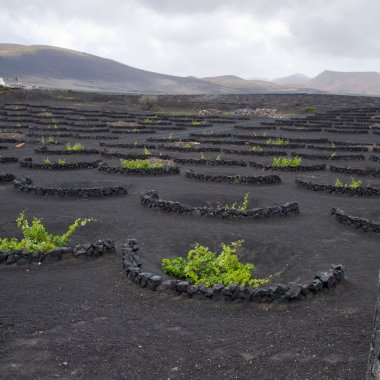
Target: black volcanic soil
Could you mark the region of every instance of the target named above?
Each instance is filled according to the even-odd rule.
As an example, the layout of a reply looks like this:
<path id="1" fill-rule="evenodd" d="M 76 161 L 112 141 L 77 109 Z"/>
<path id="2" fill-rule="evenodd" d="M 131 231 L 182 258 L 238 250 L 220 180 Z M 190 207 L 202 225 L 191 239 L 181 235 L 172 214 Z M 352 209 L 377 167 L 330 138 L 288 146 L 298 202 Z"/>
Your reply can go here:
<path id="1" fill-rule="evenodd" d="M 196 300 L 159 294 L 136 286 L 123 276 L 119 253 L 94 260 L 68 258 L 60 262 L 29 266 L 0 266 L 0 379 L 196 379 L 364 379 L 371 335 L 380 263 L 378 235 L 361 232 L 339 224 L 329 214 L 331 207 L 339 207 L 351 214 L 380 220 L 379 198 L 359 198 L 300 190 L 293 182 L 297 175 L 318 182 L 333 183 L 337 177 L 349 182 L 350 176 L 327 171 L 299 174 L 278 172 L 284 183 L 276 185 L 237 185 L 198 182 L 184 177 L 185 170 L 225 174 L 257 175 L 270 173 L 247 167 L 212 167 L 181 165 L 181 174 L 176 176 L 141 177 L 106 174 L 93 169 L 54 171 L 23 169 L 16 164 L 0 164 L 0 171 L 32 178 L 37 186 L 126 186 L 129 192 L 126 196 L 97 199 L 65 199 L 17 192 L 11 184 L 0 184 L 1 215 L 0 237 L 12 236 L 18 232 L 14 222 L 21 210 L 27 210 L 27 217 L 39 216 L 54 233 L 62 232 L 75 217 L 93 217 L 98 221 L 77 231 L 72 243 L 88 242 L 101 238 L 113 238 L 119 248 L 124 239 L 133 237 L 139 240 L 144 271 L 160 272 L 161 258 L 185 255 L 193 243 L 199 242 L 215 249 L 223 242 L 245 239 L 241 259 L 255 263 L 258 277 L 276 274 L 274 282 L 311 280 L 317 271 L 327 269 L 331 263 L 342 263 L 346 270 L 346 280 L 327 293 L 299 302 L 280 304 L 230 303 Z M 140 192 L 156 188 L 162 198 L 195 205 L 241 200 L 246 192 L 250 192 L 253 207 L 273 206 L 292 201 L 299 201 L 301 213 L 297 216 L 259 220 L 226 220 L 178 215 L 141 207 L 139 200 Z M 21 149 L 8 142 L 9 149 L 1 152 L 3 156 L 32 157 L 35 162 L 42 162 L 47 156 L 33 153 L 38 145 L 27 143 Z M 337 135 L 336 140 L 380 143 L 380 135 Z M 312 138 L 326 137 L 324 133 L 296 133 L 277 130 L 266 132 L 287 137 Z M 334 161 L 333 165 L 378 168 L 378 163 L 367 161 Z M 201 131 L 246 133 L 227 124 L 216 124 Z M 222 157 L 270 163 L 270 157 L 226 155 Z M 144 142 L 147 136 L 121 135 L 119 142 Z M 94 161 L 98 155 L 67 156 L 68 161 Z M 62 106 L 51 99 L 38 93 L 38 104 Z M 199 153 L 166 152 L 174 157 L 199 157 Z M 380 178 L 359 177 L 365 182 L 380 187 Z M 172 135 L 185 137 L 201 129 L 190 128 Z M 82 140 L 86 147 L 99 148 L 97 140 Z M 81 109 L 96 108 L 85 95 Z M 352 104 L 366 106 L 365 99 L 352 97 Z M 141 149 L 114 148 L 119 152 L 141 152 Z M 4 103 L 18 103 L 16 95 L 3 99 Z M 103 107 L 111 108 L 112 96 L 105 97 Z M 247 149 L 243 146 L 223 145 L 222 148 Z M 170 131 L 158 132 L 154 137 L 166 137 Z M 284 96 L 277 95 L 277 103 L 286 103 Z M 258 119 L 243 123 L 257 127 Z M 102 158 L 115 166 L 118 159 Z M 304 160 L 308 165 L 325 161 Z M 66 156 L 48 156 L 55 161 Z M 215 157 L 217 153 L 206 153 L 206 157 Z M 360 154 L 355 152 L 339 152 L 343 154 Z M 66 143 L 74 139 L 59 139 Z M 372 103 L 379 99 L 369 98 Z"/>

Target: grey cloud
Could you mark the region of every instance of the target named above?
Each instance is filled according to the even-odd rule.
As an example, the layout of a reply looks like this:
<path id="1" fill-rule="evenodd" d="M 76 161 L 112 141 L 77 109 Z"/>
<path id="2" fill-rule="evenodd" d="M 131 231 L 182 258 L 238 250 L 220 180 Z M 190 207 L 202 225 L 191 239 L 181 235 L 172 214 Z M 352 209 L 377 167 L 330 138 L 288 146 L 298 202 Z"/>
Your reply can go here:
<path id="1" fill-rule="evenodd" d="M 3 42 L 12 42 L 28 44 L 54 44 L 108 57 L 139 68 L 177 75 L 190 75 L 205 76 L 225 74 L 235 74 L 245 77 L 256 76 L 279 76 L 299 72 L 313 75 L 326 68 L 345 71 L 376 70 L 380 67 L 380 30 L 377 19 L 380 12 L 380 2 L 373 0 L 318 0 L 274 0 L 270 1 L 246 0 L 195 0 L 191 1 L 169 0 L 110 0 L 103 2 L 84 0 L 56 0 L 47 2 L 43 0 L 14 0 L 0 4 L 0 34 Z"/>

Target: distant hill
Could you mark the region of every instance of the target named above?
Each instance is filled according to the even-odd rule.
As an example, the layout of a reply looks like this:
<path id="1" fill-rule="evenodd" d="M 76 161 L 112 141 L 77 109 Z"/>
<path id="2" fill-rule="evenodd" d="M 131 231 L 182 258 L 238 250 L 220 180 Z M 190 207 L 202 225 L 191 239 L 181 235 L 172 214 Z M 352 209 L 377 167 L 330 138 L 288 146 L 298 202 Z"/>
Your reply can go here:
<path id="1" fill-rule="evenodd" d="M 302 85 L 307 83 L 311 78 L 310 78 L 303 74 L 298 73 L 289 76 L 277 78 L 273 79 L 272 82 L 276 83 L 281 85 L 292 84 Z"/>
<path id="2" fill-rule="evenodd" d="M 325 71 L 309 81 L 305 75 L 297 74 L 272 81 L 258 80 L 248 80 L 232 75 L 198 78 L 192 76 L 182 77 L 156 73 L 135 68 L 118 62 L 82 52 L 50 46 L 36 45 L 0 44 L 0 78 L 3 78 L 6 84 L 13 84 L 17 83 L 16 76 L 23 85 L 50 88 L 124 93 L 189 94 L 243 94 L 287 92 L 292 93 L 300 92 L 315 93 L 327 92 L 351 94 L 380 95 L 380 74 L 375 72 L 361 73 L 349 73 L 329 71 Z"/>
<path id="3" fill-rule="evenodd" d="M 105 91 L 131 93 L 135 92 L 140 93 L 200 94 L 205 93 L 222 94 L 231 92 L 231 88 L 226 88 L 191 77 L 180 77 L 155 73 L 131 67 L 111 60 L 72 50 L 48 46 L 41 46 L 37 45 L 29 46 L 10 44 L 0 44 L 0 76 L 7 82 L 14 82 L 16 75 L 24 85 L 52 88 L 69 88 L 79 90 Z"/>
<path id="4" fill-rule="evenodd" d="M 201 78 L 203 81 L 225 87 L 228 87 L 232 89 L 237 89 L 245 91 L 250 90 L 248 91 L 262 92 L 273 91 L 277 91 L 282 89 L 282 87 L 274 83 L 268 81 L 258 80 L 246 80 L 237 76 L 229 75 L 223 75 L 225 76 L 207 77 Z"/>
<path id="5" fill-rule="evenodd" d="M 380 95 L 380 73 L 374 72 L 341 72 L 325 70 L 320 74 L 306 83 L 307 86 L 313 88 L 336 93 L 372 95 Z"/>

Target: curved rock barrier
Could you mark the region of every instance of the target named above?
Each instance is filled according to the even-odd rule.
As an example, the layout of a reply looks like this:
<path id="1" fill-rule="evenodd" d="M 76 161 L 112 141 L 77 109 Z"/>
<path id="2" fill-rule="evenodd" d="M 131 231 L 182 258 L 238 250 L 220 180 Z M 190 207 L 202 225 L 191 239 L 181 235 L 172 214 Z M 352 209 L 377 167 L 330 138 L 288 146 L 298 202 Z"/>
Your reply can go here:
<path id="1" fill-rule="evenodd" d="M 143 129 L 138 129 L 120 130 L 112 130 L 111 133 L 116 134 L 154 134 L 157 132 L 154 130 L 149 129 L 145 129 L 141 128 Z"/>
<path id="2" fill-rule="evenodd" d="M 151 208 L 157 208 L 164 211 L 199 216 L 230 218 L 242 217 L 247 218 L 265 218 L 279 216 L 297 215 L 299 212 L 299 206 L 297 202 L 290 202 L 280 206 L 261 208 L 248 209 L 244 211 L 238 209 L 213 207 L 195 207 L 177 202 L 160 199 L 156 190 L 150 190 L 141 194 L 140 198 L 140 202 L 143 206 Z"/>
<path id="3" fill-rule="evenodd" d="M 0 173 L 0 183 L 4 183 L 13 181 L 16 177 L 14 175 L 7 173 Z"/>
<path id="4" fill-rule="evenodd" d="M 302 180 L 298 178 L 295 181 L 296 185 L 301 188 L 314 191 L 320 191 L 327 192 L 333 194 L 343 194 L 353 196 L 380 196 L 380 188 L 378 188 L 367 186 L 361 186 L 356 188 L 352 188 L 348 186 L 337 186 L 325 184 L 320 184 Z"/>
<path id="5" fill-rule="evenodd" d="M 321 146 L 310 144 L 309 143 L 306 147 L 306 148 L 316 150 L 333 151 L 344 151 L 363 152 L 368 152 L 368 147 L 354 146 L 334 146 L 336 147 L 328 146 Z"/>
<path id="6" fill-rule="evenodd" d="M 150 144 L 126 143 L 108 143 L 100 142 L 99 144 L 100 146 L 111 147 L 122 148 L 141 149 L 145 149 L 143 148 L 152 149 L 156 149 L 157 147 L 156 145 Z"/>
<path id="7" fill-rule="evenodd" d="M 365 160 L 365 156 L 363 155 L 330 155 L 310 154 L 296 152 L 292 152 L 291 155 L 294 156 L 299 156 L 302 158 L 307 159 L 328 160 Z"/>
<path id="8" fill-rule="evenodd" d="M 43 163 L 34 163 L 32 158 L 24 158 L 19 161 L 21 167 L 31 169 L 35 169 L 58 170 L 65 170 L 80 169 L 97 168 L 102 161 L 98 160 L 91 162 L 78 162 L 60 163 L 62 164 L 54 163 L 49 164 Z"/>
<path id="9" fill-rule="evenodd" d="M 339 167 L 331 165 L 329 169 L 330 169 L 330 171 L 347 174 L 359 175 L 363 176 L 380 177 L 380 170 L 376 169 L 364 169 L 345 167 Z"/>
<path id="10" fill-rule="evenodd" d="M 233 127 L 236 129 L 241 130 L 248 130 L 252 131 L 263 130 L 276 130 L 277 128 L 277 126 L 264 126 L 264 125 L 252 127 L 248 126 L 240 126 L 238 125 Z"/>
<path id="11" fill-rule="evenodd" d="M 204 138 L 210 137 L 221 138 L 225 138 L 232 137 L 232 134 L 230 133 L 190 133 L 189 136 L 192 137 L 206 137 Z"/>
<path id="12" fill-rule="evenodd" d="M 62 155 L 81 154 L 99 154 L 100 152 L 99 150 L 95 149 L 72 150 L 57 150 L 59 149 L 54 150 L 50 150 L 46 147 L 42 147 L 42 148 L 34 150 L 36 154 L 58 155 Z"/>
<path id="13" fill-rule="evenodd" d="M 14 185 L 17 190 L 23 192 L 29 193 L 46 196 L 44 195 L 63 197 L 77 197 L 84 198 L 97 197 L 101 197 L 117 195 L 124 195 L 128 194 L 127 188 L 119 186 L 100 187 L 84 188 L 77 188 L 73 187 L 69 188 L 53 188 L 38 186 L 33 185 L 33 181 L 29 178 L 16 178 L 14 181 Z"/>
<path id="14" fill-rule="evenodd" d="M 170 151 L 189 152 L 220 152 L 220 148 L 210 147 L 190 147 L 172 146 L 158 145 L 158 149 L 166 150 Z"/>
<path id="15" fill-rule="evenodd" d="M 347 214 L 342 210 L 338 208 L 332 208 L 331 215 L 335 216 L 338 222 L 345 225 L 348 225 L 357 229 L 360 229 L 367 232 L 371 232 L 380 233 L 380 223 L 364 218 L 352 216 Z"/>
<path id="16" fill-rule="evenodd" d="M 173 161 L 180 164 L 193 164 L 197 165 L 214 166 L 247 166 L 247 162 L 240 160 L 228 160 L 222 159 L 218 160 L 200 159 L 175 158 L 174 157 Z"/>
<path id="17" fill-rule="evenodd" d="M 325 128 L 324 131 L 328 133 L 341 134 L 367 134 L 370 132 L 367 130 L 354 130 L 336 129 L 329 129 Z"/>
<path id="18" fill-rule="evenodd" d="M 23 139 L 13 138 L 0 138 L 0 143 L 21 143 L 25 141 Z"/>
<path id="19" fill-rule="evenodd" d="M 342 265 L 332 264 L 327 272 L 317 272 L 313 280 L 307 283 L 299 283 L 291 282 L 287 284 L 274 284 L 267 287 L 252 288 L 251 286 L 240 286 L 233 284 L 226 286 L 219 284 L 213 285 L 210 289 L 202 285 L 192 285 L 187 281 L 175 279 L 164 280 L 162 276 L 157 274 L 142 271 L 142 265 L 139 253 L 139 247 L 137 239 L 127 239 L 122 246 L 122 266 L 126 277 L 134 283 L 142 288 L 147 288 L 151 290 L 177 296 L 180 295 L 191 298 L 201 300 L 205 300 L 224 301 L 228 302 L 236 300 L 243 301 L 263 302 L 267 303 L 274 302 L 285 302 L 305 299 L 320 292 L 325 292 L 344 280 L 344 269 Z"/>
<path id="20" fill-rule="evenodd" d="M 274 140 L 281 139 L 289 142 L 287 143 L 289 144 L 281 145 L 279 146 L 283 147 L 288 146 L 292 146 L 292 143 L 296 144 L 303 143 L 327 143 L 329 139 L 323 138 L 312 139 L 298 138 L 288 138 L 281 136 L 272 136 L 274 135 L 268 136 L 257 136 L 251 135 L 233 134 L 233 137 L 238 138 L 246 139 L 263 140 L 267 140 L 269 139 Z M 270 145 L 274 145 L 278 146 L 279 145 L 273 144 L 267 144 Z"/>
<path id="21" fill-rule="evenodd" d="M 235 175 L 231 176 L 223 175 L 214 175 L 203 173 L 196 173 L 188 169 L 185 174 L 187 178 L 208 182 L 220 182 L 234 184 L 261 184 L 265 185 L 270 184 L 278 184 L 282 183 L 281 179 L 278 175 L 256 176 L 247 176 Z"/>
<path id="22" fill-rule="evenodd" d="M 106 150 L 105 151 L 101 151 L 101 156 L 114 158 L 131 159 L 143 159 L 143 160 L 151 158 L 158 158 L 162 159 L 171 160 L 172 158 L 171 156 L 162 154 L 139 154 L 115 152 L 110 152 Z"/>
<path id="23" fill-rule="evenodd" d="M 286 156 L 288 152 L 282 151 L 260 151 L 240 150 L 226 149 L 222 149 L 222 152 L 228 154 L 244 155 L 263 156 Z"/>
<path id="24" fill-rule="evenodd" d="M 10 157 L 0 156 L 0 163 L 13 163 L 18 162 L 18 158 L 14 157 Z"/>
<path id="25" fill-rule="evenodd" d="M 95 242 L 75 245 L 74 247 L 66 247 L 58 248 L 49 251 L 29 252 L 25 250 L 21 250 L 13 252 L 0 251 L 0 262 L 8 265 L 13 264 L 17 264 L 19 265 L 31 263 L 37 263 L 41 264 L 45 261 L 58 261 L 65 255 L 70 254 L 75 257 L 86 256 L 90 258 L 102 256 L 104 253 L 115 253 L 114 242 L 109 239 L 100 239 Z"/>
<path id="26" fill-rule="evenodd" d="M 115 174 L 132 175 L 171 175 L 180 174 L 180 169 L 176 166 L 167 166 L 160 168 L 136 168 L 128 169 L 120 167 L 110 167 L 107 163 L 103 163 L 99 165 L 98 170 L 103 172 Z"/>
<path id="27" fill-rule="evenodd" d="M 322 130 L 322 128 L 308 128 L 310 127 L 304 128 L 299 128 L 283 127 L 279 127 L 280 130 L 294 132 L 321 132 Z"/>
<path id="28" fill-rule="evenodd" d="M 326 164 L 306 165 L 300 165 L 296 167 L 274 167 L 271 165 L 266 165 L 250 161 L 248 166 L 267 170 L 277 170 L 289 172 L 303 172 L 316 171 L 325 170 L 326 168 Z"/>

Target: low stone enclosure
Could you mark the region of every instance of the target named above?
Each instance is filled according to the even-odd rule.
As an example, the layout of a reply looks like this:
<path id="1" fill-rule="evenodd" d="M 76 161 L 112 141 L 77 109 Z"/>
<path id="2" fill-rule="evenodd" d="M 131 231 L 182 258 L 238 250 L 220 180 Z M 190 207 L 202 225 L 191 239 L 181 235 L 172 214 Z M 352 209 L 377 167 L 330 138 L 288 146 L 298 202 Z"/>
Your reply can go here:
<path id="1" fill-rule="evenodd" d="M 352 160 L 358 161 L 361 160 L 365 160 L 365 156 L 363 155 L 335 155 L 333 154 L 329 155 L 313 154 L 309 154 L 296 152 L 292 152 L 291 155 L 294 156 L 299 156 L 306 159 L 311 159 L 311 160 L 315 159 L 320 160 L 345 160 L 343 161 Z"/>
<path id="2" fill-rule="evenodd" d="M 16 177 L 12 174 L 8 173 L 0 173 L 0 183 L 12 182 Z"/>
<path id="3" fill-rule="evenodd" d="M 299 213 L 299 206 L 297 202 L 290 202 L 280 206 L 269 207 L 265 208 L 258 208 L 248 209 L 243 211 L 238 209 L 221 207 L 198 207 L 187 205 L 177 202 L 160 199 L 157 190 L 151 190 L 142 193 L 140 197 L 140 201 L 143 206 L 151 208 L 157 208 L 163 211 L 174 212 L 180 214 L 185 214 L 195 216 L 201 216 L 227 218 L 245 218 L 254 219 L 283 216 L 296 215 Z"/>
<path id="4" fill-rule="evenodd" d="M 243 150 L 223 149 L 222 148 L 222 152 L 226 154 L 246 155 L 263 156 L 287 156 L 287 152 L 285 151 L 259 151 Z"/>
<path id="5" fill-rule="evenodd" d="M 354 188 L 347 186 L 337 186 L 326 184 L 322 184 L 314 183 L 309 181 L 305 181 L 297 177 L 295 180 L 296 185 L 300 188 L 315 191 L 320 191 L 327 192 L 333 194 L 341 194 L 353 196 L 380 196 L 380 188 L 378 188 L 367 186 L 361 186 Z"/>
<path id="6" fill-rule="evenodd" d="M 329 166 L 330 171 L 347 174 L 357 175 L 375 177 L 380 177 L 380 170 L 376 169 L 364 169 L 345 167 L 339 167 L 331 165 L 330 168 Z"/>
<path id="7" fill-rule="evenodd" d="M 136 159 L 143 159 L 143 160 L 151 158 L 156 158 L 168 160 L 171 160 L 172 158 L 171 156 L 162 154 L 132 154 L 117 152 L 110 152 L 106 150 L 101 152 L 101 156 L 113 158 L 131 159 L 135 160 Z"/>
<path id="8" fill-rule="evenodd" d="M 128 194 L 127 188 L 121 186 L 113 187 L 102 187 L 80 188 L 74 188 L 76 187 L 68 188 L 51 188 L 33 185 L 33 181 L 29 178 L 16 178 L 13 182 L 14 186 L 17 190 L 23 192 L 46 196 L 44 195 L 63 197 L 78 197 L 82 198 L 101 197 L 117 195 L 124 195 Z"/>
<path id="9" fill-rule="evenodd" d="M 102 162 L 99 166 L 97 170 L 112 174 L 136 175 L 171 175 L 180 174 L 180 169 L 176 166 L 165 166 L 161 168 L 129 168 L 115 167 L 111 167 L 106 163 Z"/>
<path id="10" fill-rule="evenodd" d="M 90 162 L 79 162 L 57 163 L 34 163 L 32 158 L 22 158 L 20 161 L 20 167 L 32 169 L 60 170 L 83 169 L 93 168 L 97 168 L 102 161 L 98 160 Z"/>
<path id="11" fill-rule="evenodd" d="M 180 164 L 192 164 L 196 165 L 215 166 L 247 166 L 246 162 L 242 160 L 235 160 L 215 159 L 216 160 L 205 159 L 199 158 L 201 159 L 187 158 L 174 158 L 173 161 Z"/>
<path id="12" fill-rule="evenodd" d="M 185 152 L 220 152 L 220 148 L 210 147 L 194 147 L 192 146 L 188 147 L 180 146 L 162 145 L 158 145 L 157 149 L 172 151 Z"/>
<path id="13" fill-rule="evenodd" d="M 0 156 L 0 163 L 13 163 L 18 162 L 18 158 L 14 157 L 8 157 Z"/>
<path id="14" fill-rule="evenodd" d="M 43 147 L 39 149 L 35 149 L 35 153 L 38 154 L 57 155 L 61 155 L 80 154 L 98 154 L 101 152 L 100 151 L 96 149 L 92 149 L 72 150 L 57 150 L 59 149 L 53 150 L 49 150 L 47 147 Z"/>
<path id="15" fill-rule="evenodd" d="M 270 303 L 271 302 L 282 302 L 306 299 L 311 295 L 321 292 L 325 292 L 333 287 L 344 279 L 344 269 L 342 265 L 338 265 L 332 264 L 327 272 L 317 272 L 312 281 L 300 284 L 293 282 L 286 284 L 274 284 L 268 287 L 253 288 L 249 286 L 240 286 L 233 284 L 226 286 L 222 284 L 213 285 L 210 289 L 202 285 L 192 285 L 187 281 L 176 279 L 165 280 L 159 275 L 142 271 L 142 267 L 138 243 L 136 239 L 127 239 L 122 246 L 122 267 L 127 278 L 142 288 L 147 288 L 151 290 L 177 296 L 179 295 L 189 298 L 201 300 L 227 301 L 228 302 L 236 300 L 243 302 L 249 301 Z"/>
<path id="16" fill-rule="evenodd" d="M 306 165 L 301 165 L 294 167 L 275 167 L 271 165 L 266 165 L 250 161 L 248 166 L 267 170 L 279 170 L 289 172 L 303 172 L 316 171 L 325 170 L 326 168 L 326 164 Z"/>
<path id="17" fill-rule="evenodd" d="M 338 222 L 345 225 L 348 225 L 357 229 L 360 229 L 366 232 L 371 232 L 380 233 L 380 223 L 375 222 L 371 220 L 364 218 L 352 216 L 347 214 L 342 210 L 338 208 L 332 208 L 331 215 L 335 216 Z"/>
<path id="18" fill-rule="evenodd" d="M 187 178 L 208 182 L 216 182 L 221 183 L 219 182 L 234 184 L 261 184 L 265 185 L 272 184 L 278 184 L 282 183 L 281 178 L 277 175 L 255 176 L 249 176 L 235 175 L 231 176 L 223 175 L 216 175 L 201 173 L 197 173 L 188 169 L 185 174 Z"/>
<path id="19" fill-rule="evenodd" d="M 41 263 L 45 261 L 59 261 L 64 255 L 71 254 L 75 257 L 84 256 L 91 257 L 98 257 L 108 253 L 115 253 L 114 242 L 109 239 L 100 239 L 95 242 L 75 245 L 74 247 L 63 247 L 54 249 L 50 251 L 29 252 L 25 250 L 19 250 L 14 252 L 0 251 L 0 263 L 11 264 L 17 264 L 19 265 L 31 263 Z"/>
<path id="20" fill-rule="evenodd" d="M 330 151 L 344 151 L 363 152 L 367 152 L 369 151 L 368 147 L 354 146 L 333 146 L 335 147 L 329 146 L 323 146 L 313 145 L 311 144 L 306 146 L 307 149 L 319 150 Z"/>

